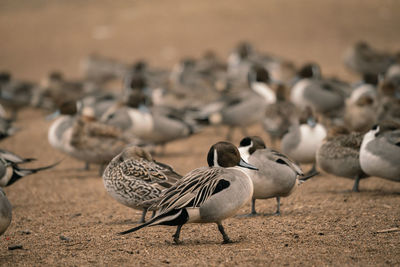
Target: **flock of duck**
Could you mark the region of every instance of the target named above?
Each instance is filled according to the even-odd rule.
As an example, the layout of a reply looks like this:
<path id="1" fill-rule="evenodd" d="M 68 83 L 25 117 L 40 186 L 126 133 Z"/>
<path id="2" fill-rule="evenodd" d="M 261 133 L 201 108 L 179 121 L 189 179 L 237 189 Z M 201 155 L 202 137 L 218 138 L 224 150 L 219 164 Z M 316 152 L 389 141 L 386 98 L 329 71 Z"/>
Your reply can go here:
<path id="1" fill-rule="evenodd" d="M 358 42 L 347 50 L 343 59 L 347 67 L 361 76 L 360 82 L 352 84 L 335 78 L 323 77 L 319 64 L 309 63 L 297 69 L 289 60 L 256 51 L 248 42 L 241 42 L 230 54 L 227 61 L 222 61 L 212 52 L 206 52 L 200 59 L 184 58 L 171 70 L 152 68 L 142 60 L 129 65 L 94 54 L 85 59 L 82 65 L 85 75 L 83 81 L 67 81 L 59 71 L 53 71 L 39 84 L 16 80 L 7 72 L 0 73 L 0 92 L 3 106 L 0 110 L 0 135 L 2 139 L 18 132 L 12 122 L 17 119 L 19 109 L 28 106 L 40 108 L 55 112 L 45 118 L 53 120 L 48 132 L 48 140 L 52 147 L 85 163 L 86 170 L 93 164 L 99 164 L 105 188 L 112 197 L 125 206 L 143 211 L 140 225 L 121 233 L 126 234 L 148 226 L 163 225 L 178 226 L 172 240 L 179 244 L 181 227 L 187 223 L 216 223 L 225 243 L 232 242 L 221 224 L 223 220 L 236 214 L 240 208 L 251 200 L 251 211 L 247 216 L 258 215 L 255 205 L 257 199 L 277 198 L 276 214 L 280 214 L 280 199 L 289 195 L 302 183 L 322 171 L 336 176 L 354 179 L 353 191 L 359 191 L 360 180 L 373 176 L 400 182 L 400 55 L 379 51 L 362 42 Z M 225 140 L 212 145 L 207 155 L 208 167 L 197 168 L 184 175 L 177 173 L 173 168 L 154 159 L 157 151 L 164 153 L 166 143 L 196 134 L 211 125 L 226 125 L 228 130 Z M 20 165 L 35 160 L 21 157 L 9 151 L 0 150 L 0 187 L 6 187 L 29 174 L 54 167 L 57 163 L 37 169 L 21 168 Z M 0 188 L 0 234 L 5 232 L 11 221 L 11 205 Z M 270 138 L 272 150 L 259 136 L 248 134 L 248 126 L 260 124 Z M 239 127 L 243 137 L 238 147 L 231 143 L 234 131 Z M 305 174 L 299 164 L 312 164 L 312 168 Z M 118 91 L 109 88 L 120 80 Z M 147 211 L 153 212 L 151 218 L 146 221 Z"/>

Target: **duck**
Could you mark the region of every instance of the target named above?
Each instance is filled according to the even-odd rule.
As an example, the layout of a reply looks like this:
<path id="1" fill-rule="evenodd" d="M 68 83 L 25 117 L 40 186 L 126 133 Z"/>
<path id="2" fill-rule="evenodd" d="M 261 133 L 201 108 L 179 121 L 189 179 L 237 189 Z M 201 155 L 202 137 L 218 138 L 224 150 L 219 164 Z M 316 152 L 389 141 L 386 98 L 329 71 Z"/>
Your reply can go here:
<path id="1" fill-rule="evenodd" d="M 395 76 L 388 79 L 385 78 L 378 88 L 379 100 L 378 121 L 387 121 L 385 120 L 395 121 L 400 124 L 400 87 L 396 80 Z"/>
<path id="2" fill-rule="evenodd" d="M 328 134 L 322 144 L 318 149 L 316 155 L 316 159 L 318 168 L 327 173 L 340 177 L 354 179 L 354 184 L 352 190 L 354 192 L 359 192 L 359 184 L 360 180 L 369 177 L 361 168 L 360 163 L 360 148 L 364 134 L 360 132 L 350 132 L 345 126 L 335 126 L 328 130 Z"/>
<path id="3" fill-rule="evenodd" d="M 301 114 L 298 122 L 290 126 L 287 133 L 283 137 L 281 143 L 281 151 L 297 163 L 306 164 L 313 163 L 311 170 L 306 174 L 310 174 L 316 171 L 316 163 L 315 158 L 317 149 L 322 143 L 327 134 L 325 126 L 319 123 L 312 110 L 310 107 L 307 107 Z"/>
<path id="4" fill-rule="evenodd" d="M 55 148 L 77 159 L 85 162 L 85 169 L 88 169 L 90 163 L 101 165 L 100 172 L 104 165 L 108 163 L 128 145 L 132 144 L 141 145 L 146 144 L 134 136 L 127 136 L 119 129 L 113 126 L 98 122 L 94 114 L 93 109 L 88 109 L 82 108 L 81 114 L 78 114 L 78 109 L 75 101 L 67 101 L 60 106 L 60 115 L 51 125 L 48 132 L 48 139 L 50 144 Z"/>
<path id="5" fill-rule="evenodd" d="M 378 114 L 380 103 L 378 95 L 377 87 L 378 83 L 378 75 L 363 74 L 363 80 L 355 85 L 349 96 L 345 101 L 345 108 L 343 118 L 343 123 L 350 131 L 365 132 L 369 130 L 376 123 L 378 119 Z"/>
<path id="6" fill-rule="evenodd" d="M 299 178 L 300 176 L 304 176 L 302 169 L 285 155 L 279 152 L 269 148 L 267 148 L 263 140 L 258 136 L 249 136 L 242 139 L 238 148 L 242 158 L 251 165 L 255 166 L 258 170 L 257 172 L 251 171 L 247 171 L 252 180 L 254 189 L 252 201 L 251 213 L 245 216 L 254 216 L 258 215 L 255 208 L 256 199 L 261 199 L 276 198 L 277 202 L 277 209 L 275 213 L 276 215 L 280 215 L 280 198 L 288 196 L 297 189 L 297 186 L 312 176 L 308 177 Z"/>
<path id="7" fill-rule="evenodd" d="M 320 65 L 314 63 L 306 63 L 298 73 L 299 79 L 293 86 L 290 93 L 290 99 L 299 109 L 303 109 L 309 105 L 314 111 L 323 115 L 328 118 L 332 118 L 333 119 L 340 116 L 345 105 L 345 99 L 350 89 L 349 85 L 336 79 L 326 78 L 322 77 Z"/>
<path id="8" fill-rule="evenodd" d="M 345 52 L 343 58 L 344 63 L 348 69 L 354 72 L 361 74 L 367 74 L 365 73 L 374 74 L 380 74 L 385 73 L 394 60 L 394 57 L 388 53 L 380 51 L 375 48 L 371 47 L 372 46 L 365 41 L 361 40 L 355 43 L 348 48 Z"/>
<path id="9" fill-rule="evenodd" d="M 8 228 L 11 223 L 12 217 L 12 207 L 7 197 L 5 192 L 4 192 L 3 188 L 0 187 L 0 235 L 4 234 L 4 233 Z"/>
<path id="10" fill-rule="evenodd" d="M 189 137 L 196 132 L 195 126 L 189 121 L 187 121 L 183 118 L 174 117 L 155 110 L 133 108 L 126 106 L 119 106 L 121 107 L 106 112 L 101 118 L 101 122 L 119 129 L 124 133 L 130 134 L 147 143 L 164 147 L 168 142 Z"/>
<path id="11" fill-rule="evenodd" d="M 10 118 L 15 119 L 19 110 L 26 107 L 30 106 L 32 97 L 36 88 L 36 84 L 32 82 L 17 79 L 13 77 L 11 73 L 3 70 L 0 74 L 0 103 L 11 110 L 11 114 Z"/>
<path id="12" fill-rule="evenodd" d="M 13 125 L 13 120 L 0 116 L 0 140 L 2 140 L 15 134 L 18 130 L 18 128 L 15 128 Z"/>
<path id="13" fill-rule="evenodd" d="M 247 135 L 246 128 L 250 126 L 261 122 L 265 115 L 267 106 L 276 102 L 276 96 L 274 91 L 270 86 L 270 77 L 268 71 L 263 67 L 255 64 L 251 69 L 248 76 L 249 86 L 251 90 L 243 91 L 235 95 L 228 95 L 221 100 L 217 110 L 214 110 L 208 114 L 208 120 L 211 125 L 225 125 L 229 128 L 225 139 L 229 141 L 233 138 L 234 129 L 239 128 L 241 129 L 243 134 Z M 211 103 L 210 105 L 215 105 L 215 103 Z"/>
<path id="14" fill-rule="evenodd" d="M 227 61 L 227 74 L 229 78 L 237 83 L 241 84 L 245 84 L 247 80 L 247 75 L 253 63 L 252 57 L 255 52 L 253 46 L 250 42 L 246 41 L 242 41 L 237 44 L 233 50 L 229 55 Z"/>
<path id="15" fill-rule="evenodd" d="M 56 108 L 58 104 L 64 102 L 68 100 L 73 101 L 77 101 L 88 95 L 94 95 L 99 96 L 101 92 L 100 91 L 100 87 L 93 82 L 86 80 L 68 80 L 65 78 L 63 73 L 57 70 L 53 70 L 42 80 L 39 86 L 37 86 L 31 101 L 33 106 L 40 107 L 52 110 Z"/>
<path id="16" fill-rule="evenodd" d="M 6 187 L 11 185 L 22 178 L 31 174 L 33 174 L 43 170 L 51 169 L 60 163 L 60 161 L 50 165 L 38 168 L 21 168 L 20 164 L 27 163 L 36 160 L 32 158 L 23 158 L 9 151 L 1 149 L 0 152 L 0 187 Z"/>
<path id="17" fill-rule="evenodd" d="M 149 204 L 144 202 L 153 199 L 158 198 L 163 190 L 170 187 L 183 176 L 174 171 L 172 167 L 154 160 L 152 156 L 146 149 L 136 146 L 127 146 L 122 152 L 112 159 L 106 168 L 102 176 L 105 188 L 112 197 L 120 203 L 131 208 L 143 211 L 140 223 L 144 223 Z"/>
<path id="18" fill-rule="evenodd" d="M 368 95 L 363 95 L 358 98 L 355 102 L 347 101 L 344 115 L 343 119 L 345 124 L 350 130 L 358 132 L 365 132 L 369 129 L 374 125 L 375 125 L 378 119 L 378 102 L 377 98 L 372 97 Z"/>
<path id="19" fill-rule="evenodd" d="M 257 168 L 243 161 L 236 146 L 229 142 L 221 141 L 211 146 L 207 155 L 208 167 L 202 167 L 192 170 L 176 183 L 162 193 L 158 200 L 155 201 L 149 209 L 157 210 L 155 216 L 147 222 L 141 225 L 120 233 L 121 234 L 127 234 L 148 226 L 163 225 L 177 226 L 173 239 L 176 244 L 180 244 L 180 232 L 183 225 L 187 223 L 216 223 L 223 238 L 224 244 L 233 242 L 226 233 L 222 224 L 222 221 L 236 214 L 239 209 L 251 199 L 253 192 L 253 184 L 250 177 L 242 168 L 248 168 L 257 170 Z"/>
<path id="20" fill-rule="evenodd" d="M 400 124 L 394 121 L 382 121 L 372 127 L 363 137 L 360 149 L 360 165 L 362 170 L 367 174 L 371 176 L 375 176 L 394 181 L 400 182 Z"/>

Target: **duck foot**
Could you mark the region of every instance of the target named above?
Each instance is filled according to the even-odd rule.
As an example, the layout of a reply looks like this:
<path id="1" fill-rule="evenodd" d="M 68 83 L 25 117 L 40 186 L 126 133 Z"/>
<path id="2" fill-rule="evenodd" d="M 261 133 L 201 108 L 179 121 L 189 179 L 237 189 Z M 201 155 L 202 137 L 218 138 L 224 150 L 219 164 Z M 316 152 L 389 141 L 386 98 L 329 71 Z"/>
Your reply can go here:
<path id="1" fill-rule="evenodd" d="M 174 240 L 175 245 L 179 245 L 182 244 L 182 241 L 179 240 L 180 236 L 180 232 L 182 227 L 182 225 L 178 225 L 175 233 L 172 237 L 173 237 L 173 242 Z"/>

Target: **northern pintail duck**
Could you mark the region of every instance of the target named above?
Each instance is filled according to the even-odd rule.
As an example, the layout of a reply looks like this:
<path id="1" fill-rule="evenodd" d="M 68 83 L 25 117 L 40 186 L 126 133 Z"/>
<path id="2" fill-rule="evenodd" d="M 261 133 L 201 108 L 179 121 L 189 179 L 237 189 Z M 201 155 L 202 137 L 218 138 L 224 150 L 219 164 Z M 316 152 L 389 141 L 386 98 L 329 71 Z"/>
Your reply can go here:
<path id="1" fill-rule="evenodd" d="M 140 222 L 144 224 L 147 209 L 150 205 L 144 201 L 146 201 L 158 198 L 163 190 L 172 186 L 178 180 L 182 177 L 169 166 L 154 160 L 149 152 L 142 148 L 135 146 L 129 146 L 109 163 L 103 174 L 103 180 L 106 190 L 115 200 L 124 205 L 134 209 L 142 210 L 143 212 Z"/>
<path id="2" fill-rule="evenodd" d="M 240 84 L 245 84 L 247 80 L 247 75 L 253 63 L 250 56 L 254 53 L 254 48 L 248 41 L 243 41 L 238 44 L 230 54 L 227 60 L 227 73 L 229 78 Z"/>
<path id="3" fill-rule="evenodd" d="M 288 157 L 274 150 L 267 148 L 263 140 L 257 136 L 250 136 L 242 139 L 240 143 L 239 150 L 242 158 L 250 164 L 258 168 L 258 172 L 251 171 L 247 171 L 253 182 L 254 190 L 252 198 L 251 216 L 257 215 L 255 204 L 256 199 L 261 199 L 276 198 L 277 202 L 277 209 L 275 214 L 280 215 L 280 198 L 288 196 L 296 189 L 298 184 L 299 184 L 310 177 L 299 179 L 299 176 L 303 176 L 304 174 L 300 167 L 289 159 Z"/>
<path id="4" fill-rule="evenodd" d="M 318 148 L 322 143 L 323 139 L 327 136 L 327 132 L 324 126 L 318 122 L 311 109 L 312 108 L 307 107 L 302 113 L 299 118 L 299 122 L 289 127 L 288 131 L 283 137 L 281 143 L 281 150 L 284 154 L 288 155 L 291 159 L 298 163 L 306 164 L 313 163 L 312 169 L 308 172 L 311 173 L 315 171 L 315 162 L 316 152 Z"/>
<path id="5" fill-rule="evenodd" d="M 359 157 L 361 143 L 363 138 L 363 134 L 354 132 L 350 133 L 345 127 L 335 126 L 330 129 L 327 136 L 317 151 L 316 158 L 318 167 L 322 170 L 328 173 L 340 177 L 349 178 L 355 180 L 352 191 L 357 192 L 359 191 L 359 180 L 369 176 L 361 169 Z"/>
<path id="6" fill-rule="evenodd" d="M 19 109 L 27 107 L 31 105 L 31 100 L 35 90 L 36 85 L 30 82 L 20 80 L 13 78 L 9 72 L 0 72 L 0 102 L 6 107 L 12 110 L 11 118 L 16 118 L 17 113 Z"/>
<path id="7" fill-rule="evenodd" d="M 380 121 L 387 120 L 391 120 L 400 123 L 400 73 L 398 75 L 399 82 L 396 78 L 396 76 L 389 77 L 385 77 L 384 79 L 378 88 L 379 96 L 379 105 L 380 103 L 378 119 Z"/>
<path id="8" fill-rule="evenodd" d="M 356 84 L 352 90 L 349 97 L 346 100 L 346 105 L 344 114 L 343 121 L 346 127 L 351 131 L 364 132 L 368 130 L 377 122 L 378 118 L 378 113 L 380 101 L 379 100 L 377 87 L 378 83 L 378 76 L 371 74 L 365 74 L 362 81 Z"/>
<path id="9" fill-rule="evenodd" d="M 20 165 L 21 164 L 33 161 L 33 158 L 23 158 L 11 152 L 4 150 L 0 150 L 0 187 L 6 187 L 11 185 L 17 181 L 25 176 L 36 173 L 43 170 L 49 169 L 59 164 L 59 162 L 51 165 L 38 168 L 21 168 Z"/>
<path id="10" fill-rule="evenodd" d="M 51 71 L 41 82 L 40 86 L 37 86 L 32 98 L 32 105 L 39 107 L 50 109 L 55 109 L 60 103 L 68 101 L 77 101 L 88 95 L 100 95 L 100 90 L 99 86 L 94 83 L 90 81 L 84 80 L 67 80 L 64 76 L 62 72 L 58 71 Z"/>
<path id="11" fill-rule="evenodd" d="M 136 231 L 146 226 L 163 225 L 177 226 L 177 230 L 173 236 L 175 243 L 179 243 L 180 232 L 183 225 L 187 223 L 216 223 L 220 232 L 223 237 L 223 243 L 229 243 L 231 242 L 222 225 L 222 221 L 232 216 L 245 204 L 250 200 L 253 193 L 253 184 L 249 176 L 241 167 L 252 168 L 256 168 L 246 163 L 241 159 L 239 151 L 233 144 L 226 142 L 218 142 L 211 147 L 207 156 L 207 160 L 209 167 L 204 167 L 193 170 L 186 175 L 170 188 L 163 192 L 161 196 L 151 208 L 157 210 L 156 216 L 146 223 L 121 233 L 125 234 Z"/>
<path id="12" fill-rule="evenodd" d="M 172 117 L 157 111 L 138 109 L 125 106 L 121 106 L 116 108 L 115 107 L 104 114 L 101 121 L 109 125 L 117 128 L 121 130 L 125 133 L 130 134 L 148 143 L 158 145 L 164 145 L 169 142 L 188 137 L 195 132 L 194 127 L 190 122 L 188 122 L 183 118 Z"/>
<path id="13" fill-rule="evenodd" d="M 247 75 L 253 65 L 256 64 L 262 66 L 267 69 L 270 74 L 272 81 L 287 84 L 292 80 L 296 73 L 295 67 L 293 63 L 280 57 L 263 52 L 256 51 L 250 43 L 242 40 L 234 49 L 229 56 L 227 61 L 228 65 L 227 73 L 229 78 L 236 83 L 243 85 L 246 81 Z"/>
<path id="14" fill-rule="evenodd" d="M 0 140 L 2 140 L 14 134 L 17 130 L 17 128 L 13 127 L 12 122 L 14 122 L 10 119 L 6 118 L 0 116 Z"/>
<path id="15" fill-rule="evenodd" d="M 0 235 L 1 235 L 6 231 L 10 224 L 12 219 L 12 207 L 3 189 L 0 186 Z"/>
<path id="16" fill-rule="evenodd" d="M 369 44 L 364 41 L 358 41 L 353 45 L 348 48 L 345 52 L 344 57 L 344 62 L 347 67 L 351 70 L 358 73 L 365 74 L 367 73 L 372 74 L 379 74 L 384 73 L 393 62 L 393 56 L 388 53 L 383 52 L 371 47 Z"/>
<path id="17" fill-rule="evenodd" d="M 344 109 L 345 100 L 347 93 L 350 89 L 349 85 L 334 79 L 327 79 L 322 77 L 320 67 L 314 63 L 307 64 L 300 70 L 299 74 L 301 79 L 295 83 L 291 90 L 290 99 L 298 108 L 303 109 L 309 105 L 314 111 L 328 117 L 337 117 L 340 115 L 339 110 Z"/>
<path id="18" fill-rule="evenodd" d="M 377 95 L 373 96 L 368 94 L 364 94 L 355 99 L 351 98 L 347 99 L 346 104 L 345 111 L 343 119 L 345 124 L 350 130 L 360 132 L 364 132 L 371 128 L 377 122 L 378 116 L 378 108 L 379 108 Z"/>
<path id="19" fill-rule="evenodd" d="M 267 70 L 261 66 L 253 66 L 248 75 L 249 85 L 252 90 L 240 94 L 233 97 L 227 96 L 223 101 L 218 111 L 214 111 L 207 117 L 211 124 L 218 125 L 222 124 L 228 126 L 229 128 L 227 135 L 227 140 L 232 140 L 233 132 L 236 127 L 238 127 L 242 129 L 243 134 L 247 135 L 246 130 L 247 127 L 262 121 L 265 115 L 267 106 L 276 102 L 276 96 L 274 90 L 272 90 L 269 84 L 270 80 L 269 74 Z"/>
<path id="20" fill-rule="evenodd" d="M 371 130 L 364 135 L 360 150 L 360 161 L 361 169 L 367 174 L 371 176 L 375 176 L 395 181 L 400 181 L 400 124 L 392 121 L 383 121 L 374 126 Z"/>
<path id="21" fill-rule="evenodd" d="M 48 132 L 48 139 L 50 144 L 55 148 L 77 159 L 90 163 L 99 164 L 103 165 L 108 163 L 129 144 L 142 144 L 140 140 L 134 137 L 125 135 L 121 130 L 113 126 L 98 122 L 95 117 L 92 109 L 87 109 L 83 108 L 82 115 L 77 114 L 78 110 L 76 106 L 75 102 L 65 102 L 60 108 L 61 116 L 56 119 L 51 125 Z"/>

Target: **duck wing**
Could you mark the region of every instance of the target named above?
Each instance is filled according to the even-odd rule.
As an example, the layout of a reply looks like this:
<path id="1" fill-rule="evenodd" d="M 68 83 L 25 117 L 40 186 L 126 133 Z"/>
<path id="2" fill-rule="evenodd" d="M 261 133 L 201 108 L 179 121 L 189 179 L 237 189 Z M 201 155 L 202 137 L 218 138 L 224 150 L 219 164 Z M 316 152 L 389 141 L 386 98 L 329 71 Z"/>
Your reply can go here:
<path id="1" fill-rule="evenodd" d="M 210 168 L 206 167 L 196 169 L 190 172 L 163 193 L 155 204 L 154 203 L 150 209 L 155 210 L 159 210 L 160 213 L 165 213 L 174 209 L 181 209 L 187 207 L 199 207 L 215 193 L 220 191 L 229 186 L 229 182 L 223 180 L 220 174 L 223 172 L 223 168 L 217 167 Z"/>
<path id="2" fill-rule="evenodd" d="M 304 175 L 304 174 L 301 168 L 284 154 L 272 149 L 268 149 L 267 158 L 279 164 L 283 164 L 288 166 L 299 175 Z"/>

